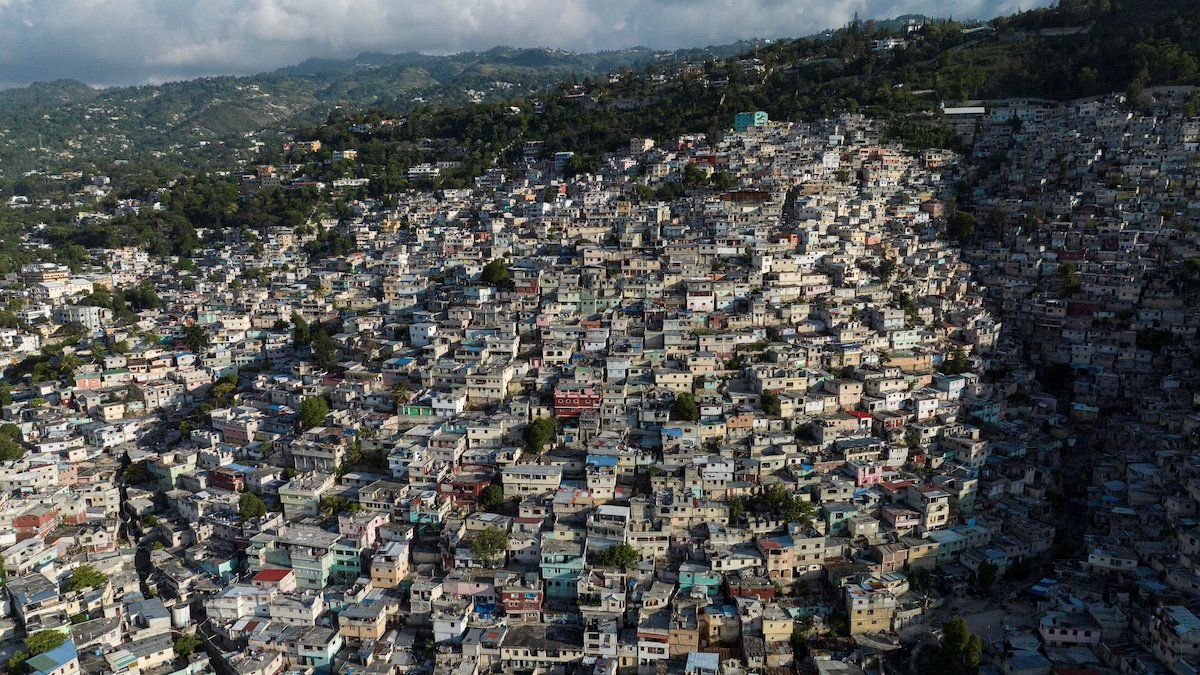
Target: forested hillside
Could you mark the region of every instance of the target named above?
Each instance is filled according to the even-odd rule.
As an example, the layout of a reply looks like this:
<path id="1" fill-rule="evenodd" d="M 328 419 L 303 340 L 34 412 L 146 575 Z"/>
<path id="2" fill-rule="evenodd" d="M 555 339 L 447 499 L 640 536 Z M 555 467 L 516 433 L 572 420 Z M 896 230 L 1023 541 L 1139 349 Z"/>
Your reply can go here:
<path id="1" fill-rule="evenodd" d="M 1135 95 L 1148 85 L 1195 84 L 1200 53 L 1200 5 L 1190 0 L 1065 0 L 1057 6 L 997 19 L 984 26 L 969 26 L 953 21 L 934 21 L 911 33 L 891 23 L 860 22 L 830 35 L 778 42 L 731 58 L 672 63 L 673 70 L 657 64 L 613 78 L 589 78 L 579 84 L 563 83 L 552 93 L 472 106 L 418 106 L 407 113 L 405 125 L 354 132 L 369 115 L 337 114 L 323 125 L 300 129 L 297 135 L 320 139 L 330 146 L 366 148 L 376 170 L 393 175 L 435 153 L 421 150 L 421 139 L 439 139 L 435 152 L 464 162 L 463 176 L 520 151 L 519 141 L 540 140 L 550 149 L 578 152 L 577 168 L 588 168 L 600 153 L 622 146 L 632 136 L 667 138 L 690 132 L 716 133 L 727 127 L 736 111 L 765 110 L 775 119 L 812 119 L 845 110 L 860 111 L 889 120 L 891 133 L 913 148 L 956 144 L 955 138 L 937 122 L 937 107 L 970 99 L 1014 97 L 1072 98 L 1130 89 Z M 879 39 L 902 38 L 908 43 L 892 50 L 876 50 Z"/>
<path id="2" fill-rule="evenodd" d="M 583 54 L 554 50 L 499 47 L 485 52 L 470 52 L 444 56 L 366 53 L 352 59 L 315 59 L 273 72 L 247 77 L 217 77 L 147 86 L 94 89 L 76 81 L 63 80 L 0 91 L 0 183 L 7 185 L 6 194 L 31 192 L 30 181 L 19 181 L 20 174 L 32 169 L 54 172 L 64 168 L 109 170 L 114 161 L 158 159 L 206 169 L 250 154 L 255 139 L 273 143 L 288 126 L 323 120 L 336 107 L 380 106 L 403 112 L 413 105 L 434 104 L 453 107 L 473 102 L 504 100 L 568 79 L 603 73 L 628 65 L 707 55 L 723 56 L 748 48 L 743 44 L 672 53 L 639 48 L 618 51 Z"/>

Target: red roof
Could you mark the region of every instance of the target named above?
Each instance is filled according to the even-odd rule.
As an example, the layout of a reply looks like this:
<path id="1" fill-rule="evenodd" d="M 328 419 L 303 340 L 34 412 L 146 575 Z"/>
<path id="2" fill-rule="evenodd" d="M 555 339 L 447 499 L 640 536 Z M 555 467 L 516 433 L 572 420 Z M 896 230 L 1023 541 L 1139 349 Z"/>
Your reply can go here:
<path id="1" fill-rule="evenodd" d="M 860 419 L 867 419 L 873 416 L 869 413 L 861 411 L 846 411 L 851 415 Z"/>
<path id="2" fill-rule="evenodd" d="M 287 569 L 266 569 L 257 573 L 253 578 L 254 581 L 269 582 L 277 582 L 281 581 L 291 574 L 293 570 Z"/>

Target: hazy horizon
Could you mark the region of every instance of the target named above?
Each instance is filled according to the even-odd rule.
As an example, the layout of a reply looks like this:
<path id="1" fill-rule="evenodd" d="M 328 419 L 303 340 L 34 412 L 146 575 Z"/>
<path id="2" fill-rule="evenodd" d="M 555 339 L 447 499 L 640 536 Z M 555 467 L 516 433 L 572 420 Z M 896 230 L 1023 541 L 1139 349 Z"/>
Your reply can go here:
<path id="1" fill-rule="evenodd" d="M 970 19 L 986 19 L 1045 4 L 1050 0 L 517 0 L 453 0 L 425 5 L 374 0 L 213 0 L 199 4 L 177 0 L 118 0 L 101 4 L 83 0 L 48 3 L 35 0 L 0 0 L 0 87 L 7 88 L 60 79 L 73 79 L 98 87 L 154 84 L 212 76 L 257 74 L 300 63 L 311 58 L 351 58 L 363 52 L 446 54 L 505 46 L 590 52 L 631 48 L 676 49 L 730 43 L 738 40 L 795 37 L 842 26 L 857 13 L 863 19 L 884 19 L 909 14 Z"/>

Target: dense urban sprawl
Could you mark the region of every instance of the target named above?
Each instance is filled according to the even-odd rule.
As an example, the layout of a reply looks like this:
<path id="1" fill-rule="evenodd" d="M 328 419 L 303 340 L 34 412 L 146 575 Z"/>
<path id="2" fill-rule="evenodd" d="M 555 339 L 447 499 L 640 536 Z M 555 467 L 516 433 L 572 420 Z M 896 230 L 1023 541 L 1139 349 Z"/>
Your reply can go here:
<path id="1" fill-rule="evenodd" d="M 78 267 L 36 262 L 3 279 L 0 502 L 7 653 L 31 673 L 635 673 L 972 672 L 1193 672 L 1200 659 L 1196 438 L 1197 194 L 1200 119 L 1182 112 L 1189 91 L 1157 90 L 1139 113 L 1120 95 L 1062 103 L 1033 100 L 974 102 L 942 111 L 967 149 L 908 152 L 862 115 L 798 124 L 747 111 L 720 137 L 638 138 L 582 173 L 570 150 L 525 142 L 522 161 L 485 170 L 468 189 L 414 189 L 350 202 L 339 216 L 215 237 L 187 256 L 93 247 Z M 240 178 L 241 193 L 359 190 L 370 178 L 313 179 L 302 170 L 321 142 L 299 138 L 286 152 L 296 162 L 257 166 Z M 90 226 L 163 206 L 150 196 L 80 214 Z M 429 162 L 407 170 L 417 187 L 455 166 Z M 97 175 L 81 196 L 100 203 L 109 190 Z M 354 148 L 336 148 L 329 162 L 357 162 Z"/>

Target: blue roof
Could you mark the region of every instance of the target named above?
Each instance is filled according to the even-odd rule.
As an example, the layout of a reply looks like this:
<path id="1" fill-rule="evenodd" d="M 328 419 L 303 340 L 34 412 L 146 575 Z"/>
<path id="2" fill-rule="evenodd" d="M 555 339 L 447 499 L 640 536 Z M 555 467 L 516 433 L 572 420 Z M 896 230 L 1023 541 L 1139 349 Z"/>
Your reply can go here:
<path id="1" fill-rule="evenodd" d="M 606 455 L 591 455 L 589 454 L 586 459 L 587 463 L 594 466 L 605 467 L 615 467 L 618 462 L 618 457 Z"/>
<path id="2" fill-rule="evenodd" d="M 698 669 L 717 671 L 720 665 L 719 655 L 715 653 L 701 652 L 689 652 L 685 668 L 689 672 Z"/>
<path id="3" fill-rule="evenodd" d="M 68 639 L 59 646 L 47 652 L 31 657 L 26 663 L 35 674 L 55 671 L 73 660 L 77 659 L 77 650 L 72 640 Z"/>

